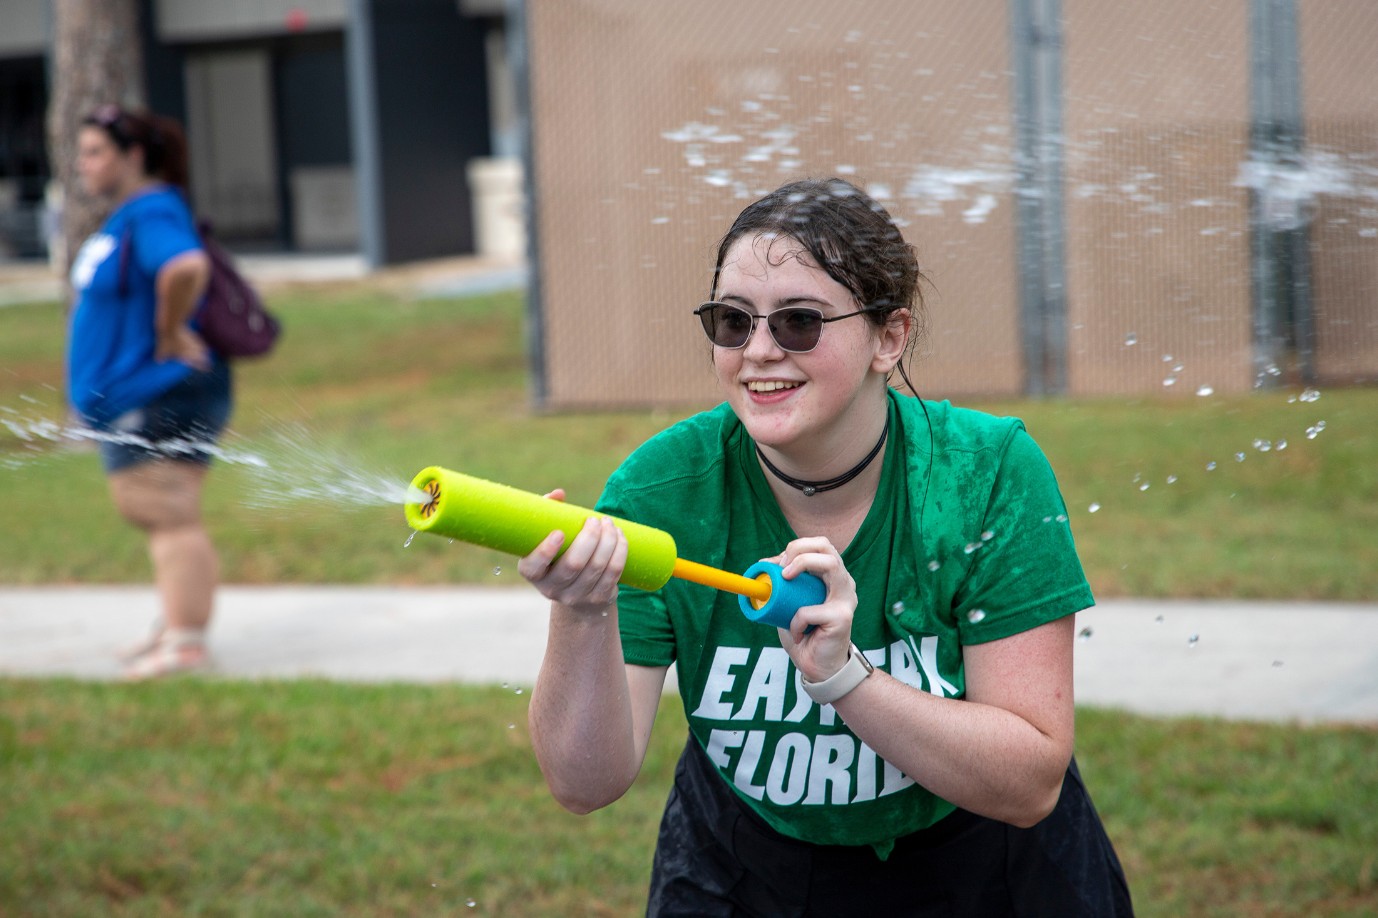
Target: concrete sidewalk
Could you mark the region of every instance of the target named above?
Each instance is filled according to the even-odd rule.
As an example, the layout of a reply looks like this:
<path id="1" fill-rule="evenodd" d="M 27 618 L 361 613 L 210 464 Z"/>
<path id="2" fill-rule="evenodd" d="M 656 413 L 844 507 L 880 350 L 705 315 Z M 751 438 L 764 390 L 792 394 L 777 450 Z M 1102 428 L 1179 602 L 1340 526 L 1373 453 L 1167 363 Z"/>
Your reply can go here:
<path id="1" fill-rule="evenodd" d="M 1078 704 L 1121 708 L 1149 715 L 1210 715 L 1238 719 L 1378 724 L 1378 605 L 1108 600 L 1079 616 L 1075 674 Z M 545 648 L 546 602 L 533 590 L 516 584 L 510 587 L 414 588 L 386 587 L 226 587 L 220 592 L 211 645 L 217 673 L 230 678 L 322 678 L 357 681 L 467 682 L 531 685 Z M 0 674 L 118 679 L 117 649 L 144 634 L 158 608 L 152 589 L 140 587 L 0 588 Z"/>

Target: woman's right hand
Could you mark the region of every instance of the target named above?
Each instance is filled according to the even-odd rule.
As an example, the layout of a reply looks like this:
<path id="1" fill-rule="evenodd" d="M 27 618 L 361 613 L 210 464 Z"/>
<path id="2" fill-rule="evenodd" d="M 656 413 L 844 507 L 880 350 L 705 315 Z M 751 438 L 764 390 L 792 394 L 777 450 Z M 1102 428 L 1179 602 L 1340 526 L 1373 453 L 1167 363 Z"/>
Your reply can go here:
<path id="1" fill-rule="evenodd" d="M 626 536 L 609 517 L 594 516 L 588 519 L 562 555 L 557 558 L 565 539 L 564 533 L 558 530 L 551 533 L 518 563 L 518 572 L 549 600 L 575 610 L 603 612 L 616 601 L 618 582 L 624 570 L 628 551 Z M 551 499 L 564 500 L 564 492 L 558 489 L 544 496 Z"/>
<path id="2" fill-rule="evenodd" d="M 165 335 L 159 333 L 156 340 L 155 360 L 160 362 L 172 359 L 179 360 L 195 369 L 203 372 L 209 370 L 212 364 L 209 347 L 196 331 L 184 324 L 177 326 Z"/>

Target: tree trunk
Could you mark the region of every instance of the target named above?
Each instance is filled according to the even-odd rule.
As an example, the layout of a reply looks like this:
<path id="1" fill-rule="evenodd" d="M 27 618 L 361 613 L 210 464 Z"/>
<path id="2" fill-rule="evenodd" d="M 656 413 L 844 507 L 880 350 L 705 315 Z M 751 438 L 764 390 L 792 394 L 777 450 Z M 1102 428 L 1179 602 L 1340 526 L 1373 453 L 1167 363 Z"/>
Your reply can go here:
<path id="1" fill-rule="evenodd" d="M 47 118 L 50 163 L 61 193 L 60 230 L 51 262 L 61 268 L 65 279 L 81 242 L 97 229 L 109 211 L 109 203 L 93 198 L 82 191 L 75 169 L 76 142 L 81 120 L 100 104 L 111 102 L 131 108 L 146 104 L 138 0 L 53 0 L 52 91 Z"/>

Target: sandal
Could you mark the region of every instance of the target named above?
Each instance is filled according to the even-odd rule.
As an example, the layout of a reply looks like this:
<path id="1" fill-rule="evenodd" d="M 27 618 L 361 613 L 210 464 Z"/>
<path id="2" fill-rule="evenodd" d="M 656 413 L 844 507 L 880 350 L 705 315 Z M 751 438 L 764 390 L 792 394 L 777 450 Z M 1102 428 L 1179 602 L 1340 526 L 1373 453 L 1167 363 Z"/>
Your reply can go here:
<path id="1" fill-rule="evenodd" d="M 181 674 L 205 671 L 210 665 L 209 655 L 203 642 L 199 640 L 179 641 L 159 639 L 147 652 L 133 660 L 124 670 L 124 677 L 130 681 L 143 681 Z"/>
<path id="2" fill-rule="evenodd" d="M 131 664 L 141 657 L 152 651 L 160 643 L 165 631 L 165 624 L 161 618 L 155 618 L 148 634 L 138 641 L 121 647 L 116 651 L 117 658 L 125 664 Z"/>

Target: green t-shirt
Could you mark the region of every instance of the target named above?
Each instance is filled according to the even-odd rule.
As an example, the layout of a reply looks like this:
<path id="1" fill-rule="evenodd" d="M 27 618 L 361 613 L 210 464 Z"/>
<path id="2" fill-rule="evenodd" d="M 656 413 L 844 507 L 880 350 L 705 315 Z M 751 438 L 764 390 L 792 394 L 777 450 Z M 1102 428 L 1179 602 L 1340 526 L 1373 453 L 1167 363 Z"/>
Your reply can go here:
<path id="1" fill-rule="evenodd" d="M 1005 638 L 1089 607 L 1094 601 L 1078 560 L 1057 482 L 1044 455 L 1017 420 L 900 396 L 890 390 L 891 429 L 878 492 L 868 516 L 842 557 L 858 588 L 852 639 L 874 665 L 902 682 L 941 697 L 965 696 L 962 646 Z M 691 732 L 739 796 L 783 835 L 821 844 L 873 845 L 884 855 L 894 839 L 931 825 L 955 809 L 880 758 L 848 729 L 830 705 L 817 705 L 807 696 L 774 628 L 750 622 L 740 613 L 737 596 L 674 578 L 657 592 L 621 587 L 619 609 L 624 658 L 630 665 L 665 666 L 674 663 Z M 676 424 L 639 447 L 608 480 L 598 510 L 666 530 L 675 538 L 679 557 L 738 573 L 796 538 L 769 489 L 743 425 L 725 404 Z"/>

